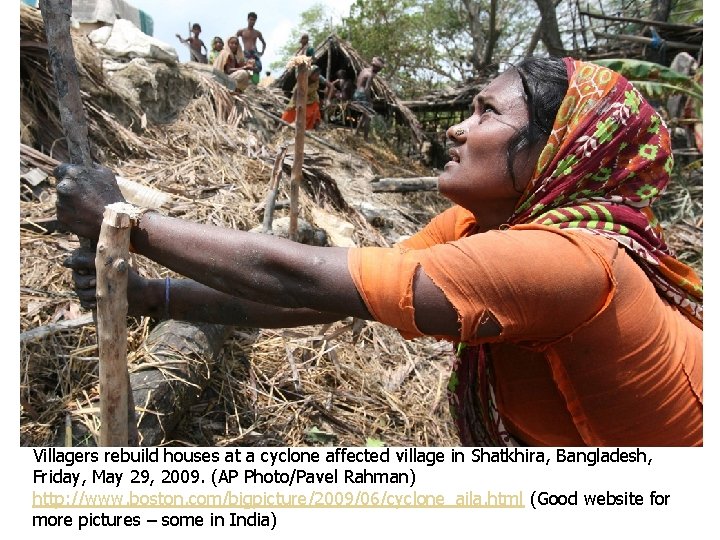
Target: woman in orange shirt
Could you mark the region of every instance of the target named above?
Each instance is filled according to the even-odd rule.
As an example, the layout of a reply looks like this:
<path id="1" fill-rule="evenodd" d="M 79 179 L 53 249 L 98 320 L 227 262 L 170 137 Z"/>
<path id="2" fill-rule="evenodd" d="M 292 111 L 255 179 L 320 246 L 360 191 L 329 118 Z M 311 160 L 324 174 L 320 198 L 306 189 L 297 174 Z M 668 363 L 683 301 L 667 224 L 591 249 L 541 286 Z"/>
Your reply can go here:
<path id="1" fill-rule="evenodd" d="M 450 384 L 451 407 L 464 445 L 635 446 L 702 445 L 702 289 L 695 273 L 671 256 L 649 205 L 665 188 L 673 165 L 668 132 L 661 118 L 627 80 L 605 67 L 569 59 L 526 59 L 493 80 L 476 98 L 473 115 L 447 131 L 454 145 L 437 187 L 457 205 L 433 219 L 422 231 L 394 248 L 324 248 L 186 222 L 151 212 L 142 213 L 132 232 L 132 246 L 138 252 L 190 278 L 165 282 L 131 277 L 129 303 L 132 313 L 263 327 L 323 323 L 350 316 L 372 319 L 392 325 L 408 338 L 426 334 L 458 343 L 458 356 Z M 58 167 L 58 219 L 78 235 L 96 239 L 104 205 L 122 199 L 110 170 Z M 70 262 L 78 292 L 86 306 L 94 302 L 91 257 L 78 252 Z"/>

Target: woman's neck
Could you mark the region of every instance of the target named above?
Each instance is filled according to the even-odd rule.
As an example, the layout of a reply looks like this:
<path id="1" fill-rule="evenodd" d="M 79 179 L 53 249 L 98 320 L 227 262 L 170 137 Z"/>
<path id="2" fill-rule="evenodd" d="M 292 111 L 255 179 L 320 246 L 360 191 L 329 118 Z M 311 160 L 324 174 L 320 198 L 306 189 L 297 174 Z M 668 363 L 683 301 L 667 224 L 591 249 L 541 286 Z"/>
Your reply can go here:
<path id="1" fill-rule="evenodd" d="M 471 210 L 475 218 L 478 232 L 486 232 L 492 230 L 499 229 L 501 225 L 505 224 L 513 214 L 516 206 L 516 201 L 495 201 L 492 206 L 488 205 L 481 210 Z"/>

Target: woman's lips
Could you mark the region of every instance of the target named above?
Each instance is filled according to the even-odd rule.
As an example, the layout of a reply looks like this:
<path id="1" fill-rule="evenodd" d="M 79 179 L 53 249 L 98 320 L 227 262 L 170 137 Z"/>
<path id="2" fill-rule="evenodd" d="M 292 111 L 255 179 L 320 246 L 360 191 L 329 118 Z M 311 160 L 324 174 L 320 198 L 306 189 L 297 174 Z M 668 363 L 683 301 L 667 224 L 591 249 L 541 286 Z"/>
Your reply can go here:
<path id="1" fill-rule="evenodd" d="M 457 149 L 452 147 L 449 151 L 450 161 L 447 162 L 444 168 L 446 169 L 452 165 L 453 164 L 459 164 L 460 160 L 459 153 Z"/>

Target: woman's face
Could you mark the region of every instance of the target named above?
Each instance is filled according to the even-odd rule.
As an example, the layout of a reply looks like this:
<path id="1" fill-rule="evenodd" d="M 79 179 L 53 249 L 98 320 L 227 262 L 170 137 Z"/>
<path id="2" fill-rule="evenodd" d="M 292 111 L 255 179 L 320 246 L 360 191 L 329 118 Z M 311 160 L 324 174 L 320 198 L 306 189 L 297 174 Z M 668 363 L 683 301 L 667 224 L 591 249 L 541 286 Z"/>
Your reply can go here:
<path id="1" fill-rule="evenodd" d="M 228 42 L 228 46 L 231 51 L 234 55 L 237 51 L 239 46 L 239 41 L 235 38 L 231 38 Z"/>
<path id="2" fill-rule="evenodd" d="M 498 215 L 506 214 L 497 225 L 509 218 L 531 175 L 543 144 L 518 152 L 514 163 L 515 182 L 507 166 L 507 153 L 510 141 L 528 124 L 528 109 L 521 80 L 517 72 L 512 69 L 495 78 L 475 99 L 473 115 L 449 129 L 447 135 L 456 144 L 450 151 L 451 160 L 447 163 L 438 179 L 438 190 L 454 202 L 480 216 L 489 212 Z"/>

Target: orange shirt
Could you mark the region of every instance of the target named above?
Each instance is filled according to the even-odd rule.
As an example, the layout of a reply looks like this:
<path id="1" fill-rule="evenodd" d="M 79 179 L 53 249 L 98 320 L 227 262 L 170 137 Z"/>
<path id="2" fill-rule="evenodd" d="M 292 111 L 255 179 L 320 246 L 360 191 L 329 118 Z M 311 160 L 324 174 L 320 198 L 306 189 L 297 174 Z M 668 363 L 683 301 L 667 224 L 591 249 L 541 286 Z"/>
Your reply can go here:
<path id="1" fill-rule="evenodd" d="M 583 231 L 525 225 L 473 235 L 474 217 L 461 207 L 454 207 L 437 216 L 424 230 L 394 248 L 356 248 L 349 251 L 349 268 L 354 281 L 374 319 L 398 328 L 407 338 L 423 335 L 415 326 L 412 282 L 418 265 L 445 294 L 458 313 L 462 341 L 470 344 L 489 343 L 493 363 L 497 406 L 506 428 L 518 439 L 530 445 L 571 446 L 686 446 L 702 444 L 702 331 L 658 295 L 648 277 L 617 242 Z M 493 317 L 502 329 L 499 337 L 477 338 L 477 329 L 487 317 Z M 455 341 L 458 337 L 434 336 Z"/>

